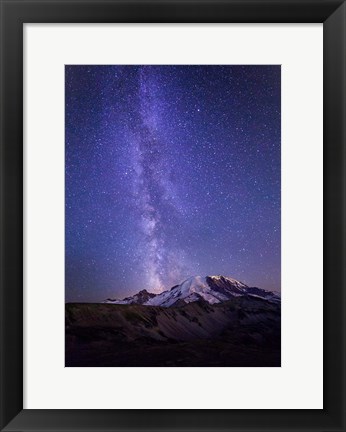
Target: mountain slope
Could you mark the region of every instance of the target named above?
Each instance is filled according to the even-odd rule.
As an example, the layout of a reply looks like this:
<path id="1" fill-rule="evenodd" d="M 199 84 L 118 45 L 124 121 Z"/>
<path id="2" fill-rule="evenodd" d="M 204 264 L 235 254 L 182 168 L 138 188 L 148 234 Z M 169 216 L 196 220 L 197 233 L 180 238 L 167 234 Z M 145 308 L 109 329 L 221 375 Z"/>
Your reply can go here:
<path id="1" fill-rule="evenodd" d="M 280 366 L 280 304 L 272 303 L 260 298 L 248 296 L 239 296 L 225 302 L 211 304 L 203 300 L 196 301 L 177 307 L 165 307 L 137 305 L 87 304 L 66 304 L 66 366 Z"/>
<path id="2" fill-rule="evenodd" d="M 143 289 L 133 296 L 127 297 L 122 300 L 113 299 L 109 298 L 105 301 L 105 303 L 124 304 L 143 304 L 147 302 L 152 298 L 156 296 L 157 295 L 153 293 L 149 293 L 147 290 Z"/>

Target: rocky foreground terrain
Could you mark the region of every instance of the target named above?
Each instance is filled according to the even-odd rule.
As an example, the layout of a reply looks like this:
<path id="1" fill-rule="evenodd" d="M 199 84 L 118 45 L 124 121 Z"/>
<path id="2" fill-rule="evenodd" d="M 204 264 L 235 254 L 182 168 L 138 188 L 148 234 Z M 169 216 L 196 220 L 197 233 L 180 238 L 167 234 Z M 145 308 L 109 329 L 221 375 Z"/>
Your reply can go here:
<path id="1" fill-rule="evenodd" d="M 118 304 L 113 301 L 106 303 L 66 303 L 66 337 L 65 366 L 156 366 L 160 367 L 175 366 L 235 366 L 255 366 L 260 367 L 281 366 L 281 302 L 271 296 L 258 296 L 256 290 L 253 295 L 245 292 L 240 295 L 235 295 L 224 301 L 210 302 L 204 299 L 202 295 L 195 295 L 195 300 L 187 302 L 180 297 L 170 307 L 135 303 Z M 212 293 L 208 292 L 207 300 Z"/>

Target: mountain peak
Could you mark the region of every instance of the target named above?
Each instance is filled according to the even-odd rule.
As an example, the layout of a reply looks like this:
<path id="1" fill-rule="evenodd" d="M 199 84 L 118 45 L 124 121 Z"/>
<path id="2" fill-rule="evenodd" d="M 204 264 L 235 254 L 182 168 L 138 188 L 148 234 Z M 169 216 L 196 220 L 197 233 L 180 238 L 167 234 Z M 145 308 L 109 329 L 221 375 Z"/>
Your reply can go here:
<path id="1" fill-rule="evenodd" d="M 210 276 L 205 276 L 208 278 L 212 278 L 210 279 L 216 280 L 227 281 L 233 284 L 244 287 L 248 287 L 242 282 L 238 281 L 238 280 L 228 276 L 218 275 L 212 275 Z"/>
<path id="2" fill-rule="evenodd" d="M 145 304 L 147 301 L 156 296 L 156 294 L 148 292 L 145 288 L 136 294 L 132 296 L 124 298 L 123 300 L 111 299 L 110 298 L 104 301 L 105 303 L 122 304 Z"/>

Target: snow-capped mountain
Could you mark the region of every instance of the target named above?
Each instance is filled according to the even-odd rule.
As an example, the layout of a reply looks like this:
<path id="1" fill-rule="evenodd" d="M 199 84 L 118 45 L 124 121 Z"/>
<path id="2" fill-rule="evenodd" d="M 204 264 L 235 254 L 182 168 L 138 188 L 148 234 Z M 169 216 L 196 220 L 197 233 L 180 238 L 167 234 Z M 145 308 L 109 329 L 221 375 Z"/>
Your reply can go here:
<path id="1" fill-rule="evenodd" d="M 149 293 L 147 290 L 143 289 L 136 294 L 132 296 L 124 298 L 123 300 L 120 300 L 108 298 L 104 303 L 125 304 L 144 304 L 147 302 L 152 298 L 156 296 L 157 295 L 153 293 Z"/>
<path id="2" fill-rule="evenodd" d="M 209 304 L 220 303 L 229 300 L 234 297 L 247 296 L 262 298 L 272 302 L 280 302 L 281 298 L 278 294 L 255 287 L 249 287 L 243 283 L 232 278 L 219 275 L 220 276 L 208 276 L 204 277 L 198 276 L 194 276 L 187 279 L 180 284 L 175 286 L 170 289 L 159 294 L 148 293 L 145 289 L 133 296 L 120 300 L 107 299 L 104 303 L 123 304 L 141 304 L 151 306 L 155 306 L 168 307 L 181 305 L 201 300 L 207 301 Z"/>

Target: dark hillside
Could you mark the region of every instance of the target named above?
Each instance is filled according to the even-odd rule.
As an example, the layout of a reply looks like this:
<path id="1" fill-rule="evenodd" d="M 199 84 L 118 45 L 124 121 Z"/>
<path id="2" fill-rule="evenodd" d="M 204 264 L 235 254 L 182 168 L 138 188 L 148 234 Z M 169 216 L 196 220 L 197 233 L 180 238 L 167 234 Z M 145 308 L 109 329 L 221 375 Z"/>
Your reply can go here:
<path id="1" fill-rule="evenodd" d="M 280 366 L 280 305 L 252 297 L 237 297 L 227 302 L 211 305 L 204 301 L 193 302 L 179 307 L 168 308 L 152 306 L 107 304 L 75 303 L 66 304 L 66 366 Z"/>

